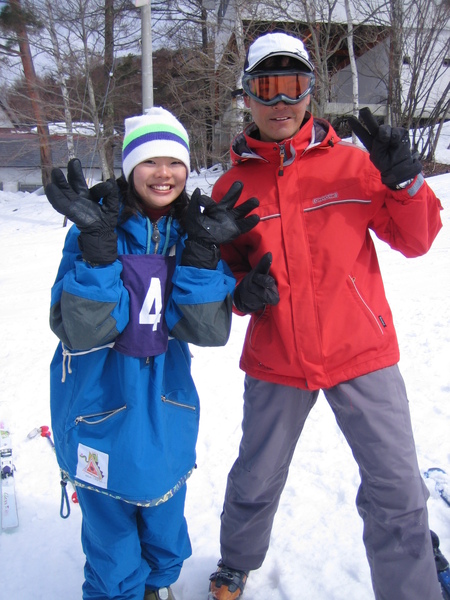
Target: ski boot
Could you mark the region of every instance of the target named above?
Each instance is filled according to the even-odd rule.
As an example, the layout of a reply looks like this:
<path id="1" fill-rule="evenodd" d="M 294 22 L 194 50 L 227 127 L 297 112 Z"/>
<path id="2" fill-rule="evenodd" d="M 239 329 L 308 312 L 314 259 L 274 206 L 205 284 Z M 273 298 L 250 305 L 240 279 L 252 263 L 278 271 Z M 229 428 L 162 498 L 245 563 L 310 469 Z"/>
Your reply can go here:
<path id="1" fill-rule="evenodd" d="M 248 576 L 248 572 L 245 571 L 235 570 L 228 567 L 220 560 L 218 563 L 218 569 L 210 577 L 210 585 L 209 589 L 208 600 L 236 600 L 242 596 Z"/>

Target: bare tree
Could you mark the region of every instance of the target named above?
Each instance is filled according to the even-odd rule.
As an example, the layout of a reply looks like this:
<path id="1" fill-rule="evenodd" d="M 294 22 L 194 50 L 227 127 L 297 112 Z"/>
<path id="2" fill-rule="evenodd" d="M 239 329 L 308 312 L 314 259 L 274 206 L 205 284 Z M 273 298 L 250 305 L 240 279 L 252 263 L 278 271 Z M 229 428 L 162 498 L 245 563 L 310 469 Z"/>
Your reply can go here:
<path id="1" fill-rule="evenodd" d="M 123 56 L 127 48 L 137 48 L 138 36 L 139 13 L 127 0 L 70 0 L 59 4 L 46 0 L 22 0 L 29 13 L 35 15 L 45 26 L 39 35 L 32 38 L 33 49 L 41 56 L 44 67 L 41 73 L 49 73 L 36 79 L 35 86 L 46 99 L 48 108 L 54 115 L 57 111 L 53 101 L 60 101 L 64 107 L 63 119 L 66 123 L 69 158 L 77 152 L 73 142 L 73 117 L 92 123 L 93 132 L 97 141 L 97 150 L 101 158 L 103 177 L 107 178 L 114 172 L 113 155 L 116 139 L 114 109 L 114 101 L 118 96 L 116 88 L 116 68 L 122 81 L 129 82 L 130 70 L 136 73 L 136 63 L 125 56 L 117 58 L 118 52 Z M 48 86 L 53 87 L 53 81 L 60 87 L 60 99 Z M 131 95 L 129 105 L 141 105 L 140 95 L 136 93 L 137 103 Z M 120 124 L 123 125 L 123 111 L 120 111 Z M 26 97 L 22 104 L 26 105 Z M 51 93 L 52 103 L 49 103 Z"/>
<path id="2" fill-rule="evenodd" d="M 235 8 L 229 19 L 230 24 L 236 23 L 235 29 L 242 29 L 246 47 L 255 36 L 271 31 L 286 31 L 301 38 L 305 43 L 315 67 L 316 83 L 312 103 L 314 115 L 328 117 L 329 103 L 335 101 L 336 85 L 335 75 L 358 58 L 379 39 L 386 35 L 381 27 L 375 26 L 375 16 L 379 7 L 366 10 L 362 15 L 360 3 L 352 4 L 343 0 L 300 0 L 294 3 L 287 0 L 278 0 L 250 1 L 236 0 L 233 4 Z M 357 16 L 352 15 L 353 10 Z"/>
<path id="3" fill-rule="evenodd" d="M 114 175 L 114 110 L 110 92 L 110 86 L 113 81 L 114 73 L 113 74 L 114 64 L 114 0 L 105 0 L 104 17 L 105 28 L 104 45 L 104 61 L 105 95 L 103 117 L 103 122 L 104 150 L 108 173 L 104 173 L 106 179 Z"/>
<path id="4" fill-rule="evenodd" d="M 404 35 L 402 75 L 403 92 L 400 117 L 403 125 L 409 129 L 414 129 L 414 143 L 421 149 L 421 156 L 429 160 L 434 160 L 435 151 L 443 122 L 448 118 L 450 107 L 450 85 L 447 60 L 450 53 L 450 39 L 448 33 L 450 22 L 450 4 L 446 2 L 431 2 L 427 0 L 417 0 L 417 2 L 407 2 L 405 9 L 405 17 L 403 23 Z"/>
<path id="5" fill-rule="evenodd" d="M 387 108 L 386 120 L 394 125 L 419 128 L 426 121 L 431 126 L 448 115 L 449 90 L 444 84 L 449 72 L 443 66 L 444 58 L 449 56 L 449 3 L 426 0 L 322 0 L 300 0 L 295 3 L 284 0 L 246 1 L 236 0 L 228 4 L 229 21 L 236 30 L 241 29 L 247 44 L 256 36 L 266 31 L 283 30 L 297 35 L 303 39 L 311 55 L 316 70 L 316 83 L 313 101 L 314 114 L 331 118 L 327 108 L 338 99 L 344 109 L 344 102 L 353 104 L 352 113 L 356 112 L 360 90 L 356 82 L 356 74 L 361 83 L 361 67 L 366 68 L 364 85 L 366 101 Z M 427 141 L 422 139 L 422 153 L 435 147 L 434 138 Z M 375 81 L 377 85 L 373 100 L 367 95 Z M 339 85 L 346 84 L 345 95 Z M 428 135 L 422 128 L 419 135 Z M 405 59 L 409 56 L 411 60 L 408 66 Z M 346 83 L 351 79 L 350 88 Z M 439 128 L 434 134 L 439 135 Z"/>
<path id="6" fill-rule="evenodd" d="M 391 24 L 390 31 L 389 73 L 388 98 L 389 119 L 392 125 L 396 126 L 400 124 L 401 114 L 401 102 L 402 98 L 401 77 L 402 54 L 403 44 L 403 0 L 390 0 L 390 20 Z"/>
<path id="7" fill-rule="evenodd" d="M 52 6 L 50 0 L 45 0 L 45 5 L 47 12 L 48 19 L 47 22 L 47 27 L 50 37 L 53 49 L 53 54 L 56 66 L 57 80 L 61 89 L 62 96 L 64 107 L 64 113 L 67 130 L 67 139 L 68 155 L 69 159 L 74 158 L 75 154 L 73 134 L 72 117 L 69 94 L 65 79 L 64 70 L 58 37 L 57 35 L 55 21 Z"/>
<path id="8" fill-rule="evenodd" d="M 41 100 L 28 37 L 27 25 L 33 22 L 30 14 L 22 10 L 20 0 L 9 0 L 8 6 L 2 10 L 1 14 L 2 18 L 2 26 L 15 34 L 15 41 L 19 47 L 19 52 L 27 85 L 28 93 L 32 103 L 40 145 L 42 180 L 44 187 L 51 179 L 52 160 L 49 139 L 49 132 L 44 109 Z"/>
<path id="9" fill-rule="evenodd" d="M 211 166 L 216 160 L 213 148 L 216 102 L 216 82 L 213 29 L 209 27 L 208 13 L 205 0 L 188 0 L 180 2 L 176 0 L 169 0 L 165 5 L 165 12 L 155 11 L 157 21 L 156 30 L 156 39 L 164 37 L 165 45 L 171 47 L 177 61 L 171 61 L 171 69 L 165 74 L 158 72 L 154 78 L 155 90 L 155 100 L 161 97 L 158 88 L 164 87 L 170 96 L 170 107 L 188 128 L 191 140 L 191 156 L 194 168 L 198 169 L 202 166 Z"/>
<path id="10" fill-rule="evenodd" d="M 448 26 L 450 3 L 425 0 L 305 0 L 231 0 L 218 3 L 211 0 L 153 0 L 152 17 L 154 99 L 174 112 L 186 125 L 190 134 L 193 166 L 198 169 L 227 159 L 230 140 L 247 116 L 238 92 L 246 48 L 252 40 L 263 32 L 283 30 L 303 38 L 315 66 L 316 82 L 312 105 L 313 114 L 331 119 L 347 103 L 344 114 L 356 113 L 360 101 L 388 107 L 387 119 L 393 123 L 417 127 L 417 140 L 426 154 L 432 156 L 441 121 L 449 111 L 448 75 L 441 65 L 449 53 Z M 112 174 L 112 151 L 116 142 L 115 130 L 122 131 L 123 118 L 142 111 L 138 53 L 125 54 L 136 49 L 140 33 L 140 11 L 128 0 L 69 0 L 57 4 L 47 0 L 15 0 L 32 9 L 47 24 L 48 34 L 42 41 L 32 36 L 32 46 L 51 62 L 46 77 L 36 81 L 35 90 L 42 83 L 47 87 L 41 92 L 52 115 L 57 113 L 55 88 L 60 87 L 59 101 L 70 133 L 70 119 L 80 118 L 93 123 L 105 178 Z M 372 100 L 367 82 L 378 81 L 378 88 Z M 424 134 L 423 124 L 429 125 Z"/>

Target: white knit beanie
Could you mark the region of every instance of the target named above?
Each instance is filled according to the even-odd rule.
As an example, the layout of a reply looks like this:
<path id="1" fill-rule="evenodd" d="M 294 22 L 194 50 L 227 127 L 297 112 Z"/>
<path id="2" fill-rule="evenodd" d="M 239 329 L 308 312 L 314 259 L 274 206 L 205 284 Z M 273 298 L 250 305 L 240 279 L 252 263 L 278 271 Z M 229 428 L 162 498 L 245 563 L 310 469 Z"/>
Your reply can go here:
<path id="1" fill-rule="evenodd" d="M 145 111 L 145 114 L 125 119 L 125 133 L 122 154 L 122 166 L 125 178 L 128 179 L 133 169 L 140 163 L 155 157 L 173 157 L 183 162 L 189 176 L 190 170 L 189 139 L 186 130 L 173 114 L 161 107 L 153 107 Z"/>

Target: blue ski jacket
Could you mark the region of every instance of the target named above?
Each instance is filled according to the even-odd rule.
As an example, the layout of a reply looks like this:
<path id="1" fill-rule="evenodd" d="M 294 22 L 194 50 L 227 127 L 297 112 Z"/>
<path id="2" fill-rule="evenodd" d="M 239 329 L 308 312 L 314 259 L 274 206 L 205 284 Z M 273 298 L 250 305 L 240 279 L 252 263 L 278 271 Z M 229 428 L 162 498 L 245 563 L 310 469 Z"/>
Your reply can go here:
<path id="1" fill-rule="evenodd" d="M 63 472 L 75 485 L 87 487 L 142 506 L 152 506 L 169 499 L 185 482 L 195 466 L 195 451 L 199 419 L 199 400 L 190 370 L 191 357 L 188 343 L 204 346 L 225 345 L 230 332 L 234 278 L 223 260 L 212 270 L 180 265 L 185 236 L 178 222 L 167 215 L 153 225 L 148 218 L 138 215 L 117 226 L 119 259 L 107 266 L 92 266 L 82 260 L 77 241 L 79 230 L 73 225 L 66 236 L 63 255 L 51 295 L 50 326 L 60 341 L 51 364 L 51 417 L 58 463 Z M 143 330 L 145 335 L 136 337 L 132 333 Z"/>

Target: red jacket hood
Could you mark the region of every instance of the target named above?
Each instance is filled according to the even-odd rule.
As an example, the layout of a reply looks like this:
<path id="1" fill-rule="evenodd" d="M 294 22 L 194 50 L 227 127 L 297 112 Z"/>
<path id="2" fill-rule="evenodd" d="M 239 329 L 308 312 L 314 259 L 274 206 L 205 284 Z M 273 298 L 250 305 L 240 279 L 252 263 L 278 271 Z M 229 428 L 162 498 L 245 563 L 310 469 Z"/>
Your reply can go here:
<path id="1" fill-rule="evenodd" d="M 332 145 L 342 140 L 333 128 L 330 123 L 322 119 L 314 118 L 307 112 L 308 117 L 296 135 L 281 142 L 273 142 L 284 146 L 289 150 L 290 159 L 286 160 L 284 164 L 286 166 L 291 163 L 296 153 L 304 151 L 316 146 L 323 146 Z M 232 142 L 230 152 L 230 156 L 233 166 L 240 164 L 249 159 L 255 159 L 274 160 L 268 157 L 267 149 L 272 145 L 258 139 L 258 129 L 255 123 L 251 123 L 246 127 L 244 131 L 239 133 Z"/>

